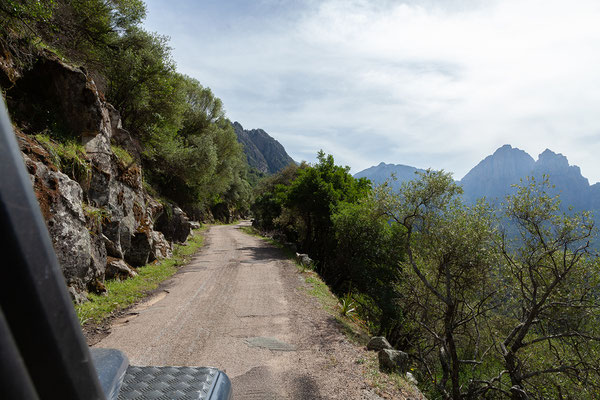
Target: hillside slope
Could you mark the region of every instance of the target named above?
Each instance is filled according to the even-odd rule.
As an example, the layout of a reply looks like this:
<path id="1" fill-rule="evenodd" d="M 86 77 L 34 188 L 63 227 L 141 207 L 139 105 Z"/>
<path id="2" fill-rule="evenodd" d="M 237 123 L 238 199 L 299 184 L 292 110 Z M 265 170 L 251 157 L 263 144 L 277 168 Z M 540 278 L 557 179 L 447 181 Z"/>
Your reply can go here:
<path id="1" fill-rule="evenodd" d="M 416 172 L 424 172 L 424 170 L 415 167 L 399 164 L 387 164 L 382 161 L 379 165 L 368 168 L 355 174 L 354 177 L 358 179 L 364 177 L 370 180 L 375 185 L 381 184 L 387 181 L 395 188 L 399 188 L 402 183 L 416 178 Z M 396 181 L 390 178 L 395 175 Z"/>

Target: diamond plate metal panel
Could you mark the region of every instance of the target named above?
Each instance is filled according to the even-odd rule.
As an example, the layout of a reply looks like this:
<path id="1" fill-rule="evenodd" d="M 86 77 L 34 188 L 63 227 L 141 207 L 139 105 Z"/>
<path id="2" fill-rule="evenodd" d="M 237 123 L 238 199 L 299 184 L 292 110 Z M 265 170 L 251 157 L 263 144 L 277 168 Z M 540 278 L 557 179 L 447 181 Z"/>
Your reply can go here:
<path id="1" fill-rule="evenodd" d="M 130 366 L 126 372 L 118 399 L 123 400 L 148 400 L 152 399 L 161 400 L 203 400 L 209 398 L 216 380 L 220 372 L 216 368 L 200 367 L 144 367 Z"/>

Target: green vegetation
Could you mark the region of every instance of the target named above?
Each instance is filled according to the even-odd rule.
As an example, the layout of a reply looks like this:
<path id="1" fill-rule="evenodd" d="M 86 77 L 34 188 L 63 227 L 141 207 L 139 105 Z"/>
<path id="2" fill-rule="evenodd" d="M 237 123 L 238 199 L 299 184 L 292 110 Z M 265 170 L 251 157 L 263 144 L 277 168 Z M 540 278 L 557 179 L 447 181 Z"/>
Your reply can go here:
<path id="1" fill-rule="evenodd" d="M 195 79 L 177 73 L 166 36 L 144 31 L 140 25 L 145 16 L 145 6 L 142 0 L 105 1 L 101 0 L 33 0 L 17 1 L 9 0 L 0 3 L 0 49 L 10 54 L 15 63 L 15 69 L 25 73 L 33 66 L 42 51 L 50 51 L 61 56 L 68 63 L 83 66 L 110 103 L 120 112 L 124 129 L 129 131 L 141 150 L 141 161 L 146 182 L 158 195 L 178 204 L 193 218 L 202 218 L 210 209 L 219 218 L 247 214 L 251 200 L 250 181 L 257 183 L 256 173 L 250 171 L 231 124 L 226 118 L 221 100 Z M 42 104 L 31 104 L 27 112 L 20 110 L 28 121 L 29 133 L 51 132 L 54 140 L 67 144 L 81 140 L 66 128 L 55 102 L 47 101 Z M 76 157 L 63 157 L 57 166 L 67 173 L 82 178 L 84 164 Z M 112 146 L 117 158 L 127 166 L 135 160 L 123 149 Z"/>
<path id="2" fill-rule="evenodd" d="M 344 175 L 343 168 L 333 166 L 333 159 L 320 153 L 318 164 L 293 167 L 268 179 L 259 186 L 253 208 L 257 227 L 277 233 L 317 260 L 317 270 L 329 287 L 342 298 L 342 305 L 336 307 L 340 316 L 353 308 L 373 333 L 385 335 L 393 345 L 409 354 L 415 367 L 414 374 L 431 399 L 547 399 L 552 398 L 593 399 L 600 390 L 600 300 L 599 260 L 589 247 L 597 232 L 588 213 L 560 214 L 558 197 L 553 197 L 547 180 L 523 182 L 497 211 L 483 201 L 468 207 L 461 200 L 462 189 L 444 171 L 427 171 L 395 192 L 388 184 L 370 189 Z M 321 299 L 324 285 L 314 285 L 315 295 Z"/>
<path id="3" fill-rule="evenodd" d="M 37 140 L 51 156 L 51 160 L 57 168 L 66 174 L 72 179 L 78 182 L 84 186 L 90 177 L 91 169 L 90 161 L 88 161 L 84 147 L 79 143 L 72 140 L 62 142 L 54 140 L 48 134 L 37 134 L 35 137 Z"/>
<path id="4" fill-rule="evenodd" d="M 117 280 L 105 281 L 107 293 L 100 295 L 90 293 L 88 297 L 90 301 L 75 306 L 78 317 L 82 325 L 87 322 L 100 323 L 116 311 L 122 310 L 136 303 L 157 287 L 162 282 L 170 277 L 177 271 L 177 267 L 183 265 L 203 244 L 204 238 L 202 234 L 206 227 L 195 231 L 185 244 L 181 245 L 175 244 L 173 252 L 173 257 L 138 268 L 136 277 L 121 281 Z"/>
<path id="5" fill-rule="evenodd" d="M 111 149 L 113 153 L 124 167 L 132 165 L 135 161 L 132 155 L 124 149 L 121 147 L 115 145 L 111 145 Z"/>
<path id="6" fill-rule="evenodd" d="M 299 166 L 291 165 L 279 173 L 262 181 L 258 186 L 252 208 L 257 228 L 266 231 L 276 231 L 288 241 L 296 244 L 300 252 L 309 254 L 315 261 L 315 269 L 339 297 L 352 291 L 352 307 L 371 327 L 374 332 L 391 336 L 402 322 L 401 313 L 393 301 L 399 280 L 401 276 L 396 266 L 404 253 L 397 250 L 402 239 L 402 230 L 388 224 L 386 216 L 374 206 L 375 200 L 368 181 L 364 179 L 357 180 L 350 175 L 347 167 L 336 166 L 333 157 L 320 151 L 316 165 L 303 164 Z"/>

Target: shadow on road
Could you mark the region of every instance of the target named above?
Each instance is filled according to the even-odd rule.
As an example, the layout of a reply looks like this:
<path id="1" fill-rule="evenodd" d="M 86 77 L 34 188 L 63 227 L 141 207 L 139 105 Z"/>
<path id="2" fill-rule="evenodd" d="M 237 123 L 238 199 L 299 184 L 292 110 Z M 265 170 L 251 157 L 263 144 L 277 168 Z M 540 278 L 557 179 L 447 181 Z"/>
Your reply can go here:
<path id="1" fill-rule="evenodd" d="M 294 389 L 293 393 L 294 395 L 293 399 L 306 399 L 315 400 L 323 398 L 320 393 L 317 383 L 314 378 L 307 375 L 301 375 L 303 376 L 296 377 L 293 382 Z"/>
<path id="2" fill-rule="evenodd" d="M 255 263 L 277 261 L 286 259 L 285 255 L 283 254 L 281 250 L 273 247 L 243 247 L 239 249 L 250 254 L 251 262 Z"/>

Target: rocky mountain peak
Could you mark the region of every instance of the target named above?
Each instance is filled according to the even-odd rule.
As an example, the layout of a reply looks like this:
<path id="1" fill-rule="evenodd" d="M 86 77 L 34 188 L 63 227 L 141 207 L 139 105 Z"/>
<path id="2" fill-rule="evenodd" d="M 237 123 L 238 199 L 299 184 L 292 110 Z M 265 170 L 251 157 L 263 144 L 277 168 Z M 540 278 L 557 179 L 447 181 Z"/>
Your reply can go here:
<path id="1" fill-rule="evenodd" d="M 488 156 L 470 171 L 461 181 L 464 185 L 468 186 L 471 182 L 475 183 L 484 179 L 488 181 L 488 186 L 492 188 L 499 185 L 503 185 L 508 181 L 512 181 L 517 177 L 521 177 L 533 168 L 535 162 L 533 158 L 524 151 L 506 144 L 495 151 L 492 155 Z"/>
<path id="2" fill-rule="evenodd" d="M 538 156 L 538 161 L 535 163 L 541 166 L 542 165 L 547 168 L 556 169 L 565 169 L 569 167 L 569 163 L 567 157 L 559 153 L 556 153 L 548 149 L 547 149 Z"/>
<path id="3" fill-rule="evenodd" d="M 262 129 L 245 130 L 239 122 L 235 121 L 232 125 L 239 141 L 242 145 L 249 165 L 264 173 L 275 173 L 281 170 L 294 161 L 287 153 L 285 149 L 281 144 Z"/>

